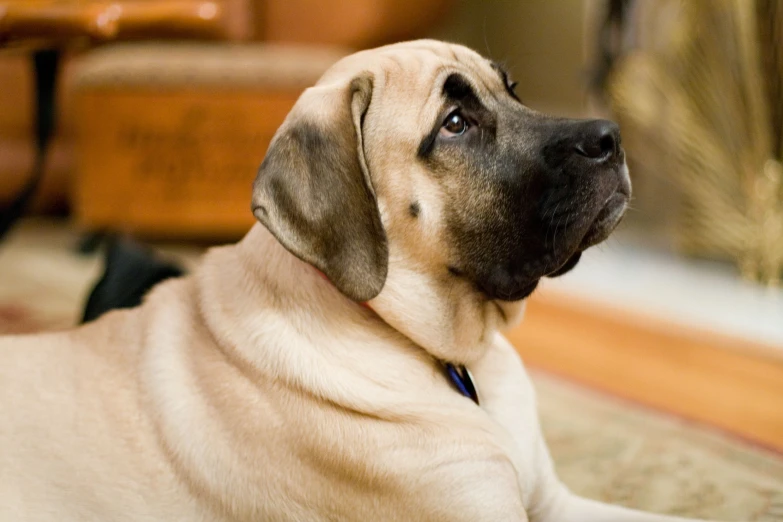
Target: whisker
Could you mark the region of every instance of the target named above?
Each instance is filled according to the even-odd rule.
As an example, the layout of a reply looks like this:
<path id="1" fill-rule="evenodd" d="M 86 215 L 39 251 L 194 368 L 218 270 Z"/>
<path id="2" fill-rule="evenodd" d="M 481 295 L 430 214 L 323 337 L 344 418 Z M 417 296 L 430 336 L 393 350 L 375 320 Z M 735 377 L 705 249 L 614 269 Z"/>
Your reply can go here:
<path id="1" fill-rule="evenodd" d="M 545 244 L 547 241 L 549 236 L 549 232 L 551 228 L 552 222 L 553 221 L 549 221 L 547 228 L 547 231 L 545 235 Z M 557 212 L 559 208 L 562 203 L 562 201 L 557 203 L 552 214 L 552 219 L 554 219 L 554 216 Z M 546 216 L 545 214 L 545 218 L 546 220 Z"/>
<path id="2" fill-rule="evenodd" d="M 559 219 L 555 228 L 555 231 L 552 244 L 554 249 L 555 247 L 556 249 L 556 243 L 557 233 L 562 219 Z"/>

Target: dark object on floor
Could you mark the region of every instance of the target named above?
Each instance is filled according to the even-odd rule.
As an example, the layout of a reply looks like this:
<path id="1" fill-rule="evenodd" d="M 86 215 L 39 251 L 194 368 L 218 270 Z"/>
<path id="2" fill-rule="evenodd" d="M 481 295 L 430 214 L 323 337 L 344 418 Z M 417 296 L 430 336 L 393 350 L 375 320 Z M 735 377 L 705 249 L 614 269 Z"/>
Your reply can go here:
<path id="1" fill-rule="evenodd" d="M 148 248 L 128 238 L 111 238 L 106 246 L 104 273 L 91 292 L 86 304 L 82 320 L 83 323 L 93 320 L 109 310 L 134 307 L 140 304 L 148 291 L 157 284 L 167 279 L 184 275 L 185 269 L 170 261 L 162 259 Z"/>
<path id="2" fill-rule="evenodd" d="M 102 245 L 107 239 L 107 235 L 102 232 L 89 232 L 83 236 L 76 247 L 76 251 L 81 255 L 85 255 L 86 256 L 95 254 Z"/>

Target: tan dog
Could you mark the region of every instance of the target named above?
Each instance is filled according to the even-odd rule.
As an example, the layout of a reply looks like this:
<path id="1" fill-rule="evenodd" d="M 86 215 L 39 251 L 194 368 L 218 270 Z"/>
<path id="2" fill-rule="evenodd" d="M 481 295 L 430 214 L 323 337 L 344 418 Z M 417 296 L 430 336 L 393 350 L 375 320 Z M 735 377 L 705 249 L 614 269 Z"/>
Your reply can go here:
<path id="1" fill-rule="evenodd" d="M 541 277 L 571 269 L 583 249 L 604 239 L 622 217 L 631 190 L 616 126 L 608 122 L 564 120 L 542 116 L 519 103 L 504 71 L 464 47 L 420 40 L 364 52 L 343 59 L 301 97 L 273 141 L 254 186 L 253 211 L 260 221 L 238 245 L 210 250 L 194 275 L 158 285 L 139 308 L 109 313 L 93 323 L 69 332 L 4 338 L 0 343 L 0 519 L 4 521 L 137 521 L 144 520 L 553 522 L 674 521 L 576 498 L 558 481 L 538 425 L 534 392 L 517 354 L 498 332 L 520 320 L 524 301 Z M 466 365 L 472 372 L 479 404 L 454 389 L 470 380 L 448 379 L 445 364 Z"/>

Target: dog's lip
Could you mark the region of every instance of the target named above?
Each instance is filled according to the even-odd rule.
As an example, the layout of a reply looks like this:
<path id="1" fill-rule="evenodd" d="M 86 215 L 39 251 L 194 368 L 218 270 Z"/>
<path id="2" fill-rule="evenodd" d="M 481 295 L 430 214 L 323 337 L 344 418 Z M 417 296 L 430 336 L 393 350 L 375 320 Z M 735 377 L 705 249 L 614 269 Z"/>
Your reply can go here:
<path id="1" fill-rule="evenodd" d="M 547 273 L 545 277 L 557 277 L 571 270 L 578 262 L 582 254 L 583 250 L 582 249 L 578 249 L 570 255 L 559 267 Z"/>
<path id="2" fill-rule="evenodd" d="M 587 230 L 575 250 L 568 255 L 560 266 L 547 273 L 546 277 L 555 277 L 570 270 L 564 268 L 577 262 L 586 249 L 605 240 L 622 220 L 630 197 L 630 184 L 625 177 L 620 183 L 617 188 L 607 199 L 593 222 Z"/>
<path id="3" fill-rule="evenodd" d="M 593 222 L 586 232 L 579 245 L 577 250 L 584 250 L 605 240 L 614 230 L 618 226 L 625 214 L 630 197 L 629 192 L 620 187 L 609 197 Z"/>
<path id="4" fill-rule="evenodd" d="M 528 281 L 517 285 L 511 290 L 504 288 L 490 288 L 476 280 L 476 285 L 481 292 L 491 300 L 506 301 L 510 302 L 522 300 L 531 295 L 543 277 L 555 277 L 569 271 L 579 260 L 584 250 L 605 240 L 621 221 L 630 199 L 631 189 L 630 180 L 627 174 L 627 168 L 623 165 L 620 181 L 614 191 L 608 196 L 596 217 L 574 249 L 564 256 L 563 261 L 552 268 L 548 268 L 537 276 L 532 274 Z M 462 276 L 462 272 L 450 267 L 452 274 Z"/>
<path id="5" fill-rule="evenodd" d="M 511 302 L 519 301 L 526 298 L 531 295 L 536 288 L 540 280 L 537 278 L 530 282 L 520 286 L 512 291 L 505 291 L 498 289 L 492 292 L 488 291 L 487 289 L 481 288 L 481 291 L 492 300 Z"/>

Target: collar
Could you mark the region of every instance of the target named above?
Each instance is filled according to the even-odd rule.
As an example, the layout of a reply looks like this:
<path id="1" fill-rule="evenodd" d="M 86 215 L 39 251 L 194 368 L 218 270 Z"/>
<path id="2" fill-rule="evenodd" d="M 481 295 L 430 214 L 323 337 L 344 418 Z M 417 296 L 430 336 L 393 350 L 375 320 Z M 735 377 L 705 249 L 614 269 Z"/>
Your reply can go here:
<path id="1" fill-rule="evenodd" d="M 479 402 L 478 394 L 472 376 L 467 368 L 463 365 L 456 365 L 441 361 L 440 363 L 443 367 L 447 377 L 461 395 L 473 400 L 478 406 Z M 331 282 L 325 274 L 316 268 L 316 272 L 325 280 L 331 284 Z M 371 306 L 366 302 L 357 303 L 369 310 L 374 312 Z"/>
<path id="2" fill-rule="evenodd" d="M 452 383 L 459 392 L 472 400 L 478 405 L 479 403 L 478 393 L 473 380 L 472 376 L 467 368 L 463 365 L 456 366 L 451 363 L 441 363 L 444 367 L 447 376 Z"/>

